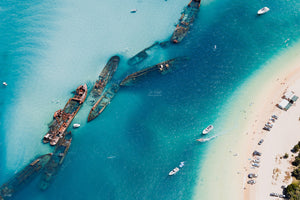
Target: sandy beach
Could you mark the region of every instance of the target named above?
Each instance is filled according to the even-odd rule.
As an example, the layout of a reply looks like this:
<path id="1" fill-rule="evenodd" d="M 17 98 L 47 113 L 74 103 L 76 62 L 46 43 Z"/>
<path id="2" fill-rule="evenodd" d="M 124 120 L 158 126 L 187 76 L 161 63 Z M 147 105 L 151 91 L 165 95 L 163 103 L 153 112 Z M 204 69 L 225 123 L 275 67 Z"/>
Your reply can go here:
<path id="1" fill-rule="evenodd" d="M 299 119 L 300 113 L 300 100 L 293 104 L 288 111 L 283 111 L 275 105 L 280 102 L 285 91 L 294 91 L 297 96 L 300 96 L 300 43 L 284 54 L 279 56 L 243 84 L 239 90 L 232 98 L 234 104 L 230 103 L 224 108 L 227 118 L 222 125 L 226 133 L 219 136 L 211 148 L 211 152 L 205 163 L 206 168 L 200 170 L 200 176 L 204 173 L 210 173 L 211 176 L 204 178 L 200 178 L 198 185 L 206 184 L 207 197 L 201 189 L 196 190 L 194 199 L 207 198 L 213 199 L 262 200 L 271 198 L 276 199 L 269 194 L 273 192 L 282 194 L 281 186 L 291 184 L 290 172 L 292 171 L 289 163 L 292 158 L 291 148 L 300 140 L 300 123 Z M 251 167 L 251 161 L 253 158 L 252 154 L 254 150 L 261 152 L 259 168 Z M 275 122 L 271 131 L 266 131 L 262 129 L 274 113 L 279 117 Z M 255 179 L 256 183 L 252 185 L 247 184 L 249 173 L 255 173 L 259 176 Z M 288 159 L 279 159 L 286 153 L 290 154 Z M 265 141 L 260 145 L 257 144 L 262 138 Z M 217 187 L 219 192 L 214 192 Z M 237 98 L 239 103 L 235 103 Z"/>
<path id="2" fill-rule="evenodd" d="M 260 167 L 258 168 L 251 167 L 250 160 L 245 166 L 245 172 L 259 174 L 254 185 L 245 184 L 245 199 L 253 200 L 257 200 L 270 198 L 270 193 L 274 192 L 282 195 L 282 186 L 286 186 L 291 183 L 292 180 L 290 174 L 292 170 L 290 162 L 293 159 L 291 151 L 292 147 L 300 140 L 300 136 L 299 132 L 300 128 L 300 123 L 299 119 L 300 113 L 300 104 L 298 101 L 292 105 L 288 111 L 279 110 L 275 105 L 281 101 L 281 98 L 286 91 L 293 91 L 296 95 L 300 96 L 300 59 L 298 58 L 295 62 L 289 63 L 294 66 L 286 74 L 282 72 L 284 76 L 278 77 L 276 79 L 277 84 L 274 83 L 272 88 L 266 93 L 266 97 L 262 107 L 256 111 L 256 118 L 251 129 L 249 131 L 249 138 L 251 142 L 248 146 L 248 155 L 250 155 L 255 150 L 256 150 L 262 153 Z M 273 127 L 269 132 L 262 129 L 272 114 L 276 114 L 280 118 L 275 121 Z M 260 145 L 256 144 L 260 139 L 264 139 L 264 142 Z M 282 158 L 285 153 L 290 154 L 286 160 Z"/>

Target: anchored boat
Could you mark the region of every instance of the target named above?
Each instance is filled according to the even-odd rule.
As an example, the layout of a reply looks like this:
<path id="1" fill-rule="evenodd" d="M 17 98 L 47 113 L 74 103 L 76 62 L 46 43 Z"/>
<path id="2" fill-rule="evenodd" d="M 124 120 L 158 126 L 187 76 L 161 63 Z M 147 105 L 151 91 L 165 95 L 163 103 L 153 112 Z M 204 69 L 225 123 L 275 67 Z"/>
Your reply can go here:
<path id="1" fill-rule="evenodd" d="M 270 9 L 268 7 L 264 7 L 262 8 L 259 10 L 258 10 L 257 14 L 260 15 L 261 15 L 269 11 Z"/>
<path id="2" fill-rule="evenodd" d="M 104 110 L 110 103 L 112 99 L 115 95 L 119 89 L 119 86 L 117 84 L 113 84 L 100 98 L 95 104 L 90 111 L 88 118 L 88 122 L 94 119 L 101 114 Z"/>
<path id="3" fill-rule="evenodd" d="M 81 125 L 77 123 L 75 123 L 74 125 L 73 123 L 73 128 L 79 128 Z"/>
<path id="4" fill-rule="evenodd" d="M 35 176 L 37 175 L 50 159 L 52 155 L 52 153 L 48 153 L 50 154 L 46 154 L 39 157 L 19 172 L 12 178 L 1 186 L 0 189 L 0 200 L 12 197 L 14 193 L 15 193 L 20 190 L 24 186 L 34 179 Z"/>
<path id="5" fill-rule="evenodd" d="M 52 146 L 56 145 L 59 140 L 67 129 L 72 121 L 79 110 L 82 104 L 85 100 L 87 95 L 87 85 L 85 84 L 86 85 L 82 85 L 77 88 L 74 97 L 69 99 L 63 110 L 59 109 L 61 110 L 56 111 L 53 117 L 53 120 L 49 126 L 49 130 L 43 139 L 43 143 L 48 143 L 49 141 Z"/>
<path id="6" fill-rule="evenodd" d="M 40 182 L 39 186 L 41 190 L 46 190 L 49 186 L 51 182 L 53 176 L 57 173 L 59 168 L 63 161 L 70 147 L 72 139 L 72 135 L 71 132 L 67 132 L 69 133 L 64 134 L 63 138 L 61 138 L 56 146 L 53 154 L 51 158 L 47 164 L 45 166 Z"/>
<path id="7" fill-rule="evenodd" d="M 202 131 L 202 134 L 207 134 L 214 128 L 213 125 L 210 125 Z"/>
<path id="8" fill-rule="evenodd" d="M 180 169 L 177 167 L 175 168 L 171 171 L 169 172 L 169 176 L 175 175 Z"/>
<path id="9" fill-rule="evenodd" d="M 173 43 L 177 43 L 181 42 L 188 32 L 191 24 L 194 20 L 197 15 L 198 12 L 200 7 L 201 0 L 191 0 L 187 7 L 184 10 L 181 16 L 174 32 L 171 38 L 171 40 Z"/>

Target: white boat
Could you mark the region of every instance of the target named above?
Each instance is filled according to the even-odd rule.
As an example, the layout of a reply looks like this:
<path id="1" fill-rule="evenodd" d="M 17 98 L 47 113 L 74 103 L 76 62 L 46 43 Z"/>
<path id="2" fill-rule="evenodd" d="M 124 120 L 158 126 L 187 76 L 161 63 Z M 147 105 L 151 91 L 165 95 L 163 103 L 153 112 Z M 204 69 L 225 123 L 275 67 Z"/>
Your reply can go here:
<path id="1" fill-rule="evenodd" d="M 137 11 L 137 9 L 133 9 L 129 12 L 132 13 L 136 13 Z"/>
<path id="2" fill-rule="evenodd" d="M 268 7 L 264 7 L 262 8 L 259 10 L 258 10 L 257 14 L 260 15 L 261 15 L 269 11 L 270 9 Z"/>
<path id="3" fill-rule="evenodd" d="M 179 171 L 179 168 L 177 167 L 175 168 L 171 171 L 169 172 L 169 176 L 171 176 L 175 174 Z"/>
<path id="4" fill-rule="evenodd" d="M 80 124 L 75 124 L 77 123 L 73 124 L 73 128 L 79 128 L 80 126 Z"/>
<path id="5" fill-rule="evenodd" d="M 5 86 L 9 85 L 5 82 L 3 82 L 3 85 Z"/>
<path id="6" fill-rule="evenodd" d="M 210 125 L 202 131 L 202 134 L 207 134 L 208 133 L 214 128 L 213 125 Z"/>

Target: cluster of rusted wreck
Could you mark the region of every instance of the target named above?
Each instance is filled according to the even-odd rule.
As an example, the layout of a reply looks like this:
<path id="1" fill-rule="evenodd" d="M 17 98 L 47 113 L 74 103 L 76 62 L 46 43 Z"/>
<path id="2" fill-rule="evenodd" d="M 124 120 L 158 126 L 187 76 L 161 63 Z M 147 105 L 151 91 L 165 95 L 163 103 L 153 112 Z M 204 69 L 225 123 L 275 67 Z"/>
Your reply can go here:
<path id="1" fill-rule="evenodd" d="M 59 110 L 54 113 L 52 121 L 49 126 L 49 130 L 43 138 L 43 143 L 50 143 L 51 146 L 55 146 L 53 153 L 46 154 L 38 157 L 31 163 L 15 175 L 0 187 L 0 200 L 8 199 L 41 172 L 42 172 L 39 187 L 43 190 L 47 189 L 52 180 L 53 176 L 57 173 L 70 147 L 72 139 L 72 133 L 67 131 L 68 128 L 87 97 L 93 104 L 88 117 L 88 122 L 99 116 L 110 103 L 113 98 L 119 90 L 120 86 L 129 86 L 146 75 L 153 72 L 158 72 L 162 74 L 168 73 L 180 61 L 184 60 L 182 57 L 174 58 L 143 69 L 127 76 L 123 80 L 119 82 L 110 83 L 119 64 L 120 60 L 120 56 L 112 56 L 109 60 L 101 72 L 91 91 L 88 98 L 88 89 L 86 84 L 81 85 L 77 88 L 73 97 L 69 99 L 64 108 Z M 187 7 L 183 11 L 175 30 L 169 42 L 156 43 L 146 48 L 128 60 L 128 65 L 136 65 L 140 63 L 148 57 L 147 51 L 149 51 L 158 45 L 164 47 L 168 45 L 168 43 L 179 43 L 186 35 L 200 8 L 200 0 L 191 0 Z"/>

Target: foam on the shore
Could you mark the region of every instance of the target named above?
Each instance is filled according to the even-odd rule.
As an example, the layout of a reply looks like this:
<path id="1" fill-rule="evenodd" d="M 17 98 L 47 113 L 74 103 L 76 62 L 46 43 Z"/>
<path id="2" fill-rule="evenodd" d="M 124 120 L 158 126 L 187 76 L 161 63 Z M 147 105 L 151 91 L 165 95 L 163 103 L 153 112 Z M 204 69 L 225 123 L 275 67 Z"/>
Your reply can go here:
<path id="1" fill-rule="evenodd" d="M 254 122 L 257 117 L 257 109 L 262 109 L 265 102 L 265 95 L 274 90 L 274 85 L 279 85 L 288 74 L 300 66 L 299 51 L 300 53 L 300 42 L 288 50 L 275 57 L 269 62 L 245 81 L 237 91 L 232 96 L 225 105 L 223 109 L 223 113 L 222 122 L 218 122 L 216 126 L 222 126 L 222 131 L 227 134 L 219 136 L 208 150 L 207 158 L 200 168 L 199 175 L 198 184 L 195 189 L 194 199 L 225 199 L 238 200 L 243 199 L 244 191 L 244 187 L 246 183 L 245 177 L 247 173 L 243 167 L 245 163 L 252 156 L 247 154 L 249 149 L 249 145 L 251 141 L 247 140 L 247 135 L 254 134 L 247 132 L 252 129 L 253 124 L 248 124 Z M 273 93 L 276 94 L 277 87 Z M 266 110 L 266 113 L 270 112 L 270 110 Z M 274 102 L 273 106 L 278 103 Z"/>

